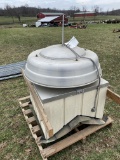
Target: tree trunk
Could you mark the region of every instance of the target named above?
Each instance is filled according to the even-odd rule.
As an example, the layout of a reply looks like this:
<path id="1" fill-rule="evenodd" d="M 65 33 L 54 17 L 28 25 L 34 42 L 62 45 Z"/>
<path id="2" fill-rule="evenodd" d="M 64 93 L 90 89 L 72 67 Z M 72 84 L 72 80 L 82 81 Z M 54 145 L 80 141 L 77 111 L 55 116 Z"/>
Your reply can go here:
<path id="1" fill-rule="evenodd" d="M 14 17 L 12 15 L 12 20 L 14 24 Z"/>

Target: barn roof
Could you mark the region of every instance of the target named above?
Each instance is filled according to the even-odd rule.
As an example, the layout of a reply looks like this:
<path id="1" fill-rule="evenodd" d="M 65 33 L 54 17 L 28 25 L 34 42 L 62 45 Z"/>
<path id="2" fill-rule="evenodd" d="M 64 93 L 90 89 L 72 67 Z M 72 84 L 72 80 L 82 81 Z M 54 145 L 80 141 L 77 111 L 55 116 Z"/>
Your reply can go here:
<path id="1" fill-rule="evenodd" d="M 63 13 L 52 13 L 46 12 L 42 12 L 42 14 L 47 15 L 63 15 Z"/>
<path id="2" fill-rule="evenodd" d="M 49 22 L 59 17 L 60 16 L 51 16 L 43 18 L 40 20 L 37 21 L 39 22 Z"/>
<path id="3" fill-rule="evenodd" d="M 87 12 L 83 12 L 73 13 L 76 14 L 92 14 L 90 13 L 94 14 L 96 12 L 89 11 L 85 11 Z"/>

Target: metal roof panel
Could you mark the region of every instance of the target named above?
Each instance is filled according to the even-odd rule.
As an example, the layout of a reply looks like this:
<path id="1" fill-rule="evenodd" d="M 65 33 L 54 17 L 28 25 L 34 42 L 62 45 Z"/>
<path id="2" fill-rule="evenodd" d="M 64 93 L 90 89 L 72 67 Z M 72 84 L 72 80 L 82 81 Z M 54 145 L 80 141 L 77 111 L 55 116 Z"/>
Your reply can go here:
<path id="1" fill-rule="evenodd" d="M 85 11 L 87 12 L 83 12 L 73 13 L 76 14 L 92 14 L 90 13 L 94 14 L 96 12 L 89 11 Z"/>
<path id="2" fill-rule="evenodd" d="M 63 15 L 63 13 L 54 13 L 42 12 L 42 14 L 47 15 Z"/>
<path id="3" fill-rule="evenodd" d="M 37 21 L 39 22 L 49 22 L 59 17 L 60 16 L 51 16 L 43 18 L 40 20 Z"/>

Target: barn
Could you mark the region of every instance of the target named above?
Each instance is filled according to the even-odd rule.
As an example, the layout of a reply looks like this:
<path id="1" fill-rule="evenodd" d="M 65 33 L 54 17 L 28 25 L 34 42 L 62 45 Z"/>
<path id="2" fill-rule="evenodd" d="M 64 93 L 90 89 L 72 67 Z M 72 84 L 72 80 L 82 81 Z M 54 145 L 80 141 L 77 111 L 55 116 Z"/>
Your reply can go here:
<path id="1" fill-rule="evenodd" d="M 41 26 L 60 26 L 62 24 L 63 16 L 62 15 L 60 16 L 49 16 L 41 19 L 36 22 L 41 22 Z M 68 22 L 68 18 L 65 17 L 64 19 L 64 23 L 67 24 Z"/>
<path id="2" fill-rule="evenodd" d="M 64 14 L 62 13 L 48 13 L 42 12 L 37 14 L 37 18 L 39 19 L 47 17 L 56 16 L 60 16 Z"/>
<path id="3" fill-rule="evenodd" d="M 81 17 L 86 16 L 90 17 L 91 16 L 95 16 L 95 12 L 91 12 L 87 11 L 88 12 L 82 12 L 74 13 L 74 17 Z"/>

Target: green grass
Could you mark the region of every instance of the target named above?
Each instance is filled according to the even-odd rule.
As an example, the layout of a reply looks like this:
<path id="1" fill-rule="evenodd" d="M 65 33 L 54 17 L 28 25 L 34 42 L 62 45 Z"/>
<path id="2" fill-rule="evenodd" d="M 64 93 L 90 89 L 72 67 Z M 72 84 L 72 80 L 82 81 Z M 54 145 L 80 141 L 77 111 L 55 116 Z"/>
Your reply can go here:
<path id="1" fill-rule="evenodd" d="M 105 15 L 103 16 L 89 17 L 85 17 L 85 20 L 88 21 L 94 21 L 95 20 L 96 21 L 105 20 L 112 19 L 110 20 L 115 19 L 120 19 L 120 16 L 115 16 Z M 13 24 L 13 20 L 12 17 L 4 16 L 0 16 L 0 25 L 2 25 L 11 24 L 9 23 Z M 37 18 L 35 17 L 21 17 L 21 24 L 25 23 L 30 24 L 32 24 L 36 22 Z M 72 21 L 77 22 L 78 22 L 84 19 L 82 18 L 84 17 L 78 17 L 74 18 L 74 21 L 72 17 L 70 17 L 69 19 L 70 23 L 71 21 L 74 22 Z M 14 18 L 14 23 L 18 25 L 19 23 L 18 19 L 15 17 Z"/>
<path id="2" fill-rule="evenodd" d="M 9 160 L 37 160 L 41 159 L 39 152 L 26 123 L 23 116 L 18 103 L 17 99 L 21 97 L 27 96 L 29 92 L 25 83 L 22 77 L 0 82 L 0 159 Z M 76 29 L 65 28 L 65 41 L 68 41 L 73 35 L 77 38 L 79 42 L 79 46 L 89 49 L 97 53 L 103 70 L 103 78 L 109 81 L 112 89 L 120 95 L 120 44 L 119 33 L 112 33 L 113 28 L 120 28 L 119 24 L 95 24 L 93 25 L 89 25 L 87 29 L 84 30 Z M 82 144 L 80 141 L 50 158 L 50 160 L 114 160 L 120 160 L 120 106 L 112 101 L 107 99 L 105 110 L 106 113 L 111 116 L 114 120 L 112 128 L 105 128 L 92 135 L 88 137 L 86 143 Z M 30 52 L 37 49 L 45 47 L 51 45 L 61 43 L 61 28 L 57 27 L 53 28 L 4 28 L 0 29 L 0 65 L 26 60 Z"/>
<path id="3" fill-rule="evenodd" d="M 13 21 L 12 17 L 4 16 L 0 16 L 0 24 L 3 25 L 13 23 Z M 38 17 L 21 17 L 21 23 L 25 23 L 30 24 L 36 22 L 37 18 Z M 19 23 L 18 18 L 14 17 L 14 23 Z"/>
<path id="4" fill-rule="evenodd" d="M 86 15 L 85 20 L 86 21 L 97 21 L 108 20 L 111 19 L 109 20 L 116 19 L 120 19 L 120 16 L 118 16 L 112 15 L 114 16 L 110 15 L 104 15 L 102 16 L 100 15 L 95 17 L 93 16 L 87 17 Z M 72 21 L 76 22 L 80 22 L 80 21 L 84 20 L 84 17 L 75 17 L 74 20 L 71 16 L 69 19 L 70 23 Z"/>

